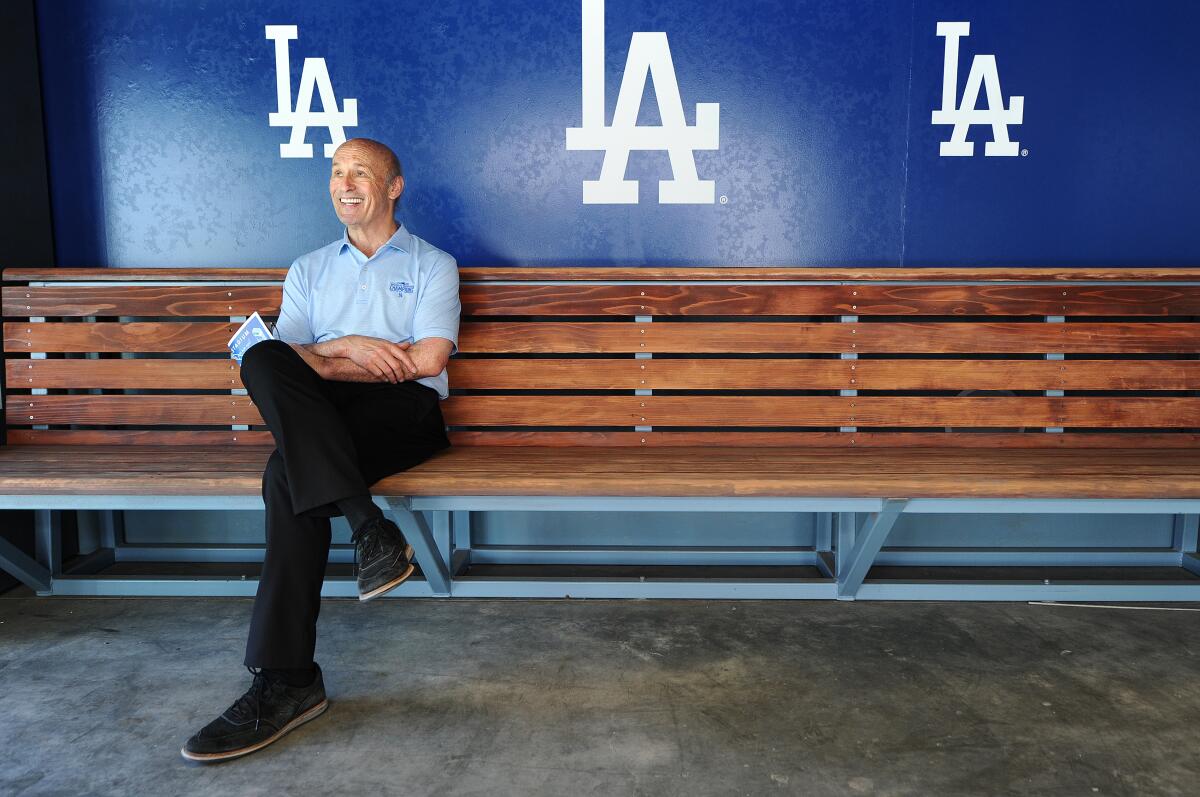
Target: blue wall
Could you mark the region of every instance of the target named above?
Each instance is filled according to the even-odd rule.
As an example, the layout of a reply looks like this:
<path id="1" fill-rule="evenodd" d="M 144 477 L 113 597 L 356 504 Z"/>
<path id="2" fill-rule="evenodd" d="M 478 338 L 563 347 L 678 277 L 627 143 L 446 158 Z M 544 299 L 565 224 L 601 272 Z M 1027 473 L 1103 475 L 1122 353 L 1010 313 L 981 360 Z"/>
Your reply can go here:
<path id="1" fill-rule="evenodd" d="M 695 153 L 700 178 L 713 180 L 725 204 L 659 205 L 656 185 L 671 174 L 665 152 L 634 152 L 627 175 L 642 180 L 638 205 L 583 205 L 581 181 L 598 178 L 602 153 L 565 150 L 565 128 L 581 125 L 580 6 L 573 0 L 552 4 L 523 0 L 372 1 L 254 0 L 147 2 L 140 0 L 40 0 L 38 10 L 57 251 L 62 265 L 283 265 L 340 233 L 327 201 L 323 127 L 308 130 L 317 157 L 283 160 L 278 153 L 290 130 L 267 125 L 276 109 L 274 45 L 263 36 L 267 24 L 296 24 L 300 33 L 291 50 L 293 96 L 304 57 L 325 57 L 337 96 L 357 98 L 359 123 L 347 133 L 381 138 L 400 152 L 409 178 L 402 214 L 413 231 L 457 255 L 461 264 L 880 265 L 1194 265 L 1200 258 L 1197 215 L 1200 49 L 1193 46 L 1200 4 L 1179 2 L 848 0 L 793 2 L 702 0 L 607 1 L 607 111 L 611 116 L 632 31 L 666 31 L 689 123 L 699 102 L 720 103 L 720 148 Z M 975 54 L 996 54 L 1003 96 L 1024 96 L 1024 122 L 1008 130 L 1027 155 L 984 157 L 990 127 L 973 126 L 974 157 L 940 157 L 949 127 L 930 124 L 941 99 L 944 40 L 935 35 L 937 21 L 970 21 L 960 58 L 959 93 Z M 658 124 L 657 108 L 649 92 L 639 122 Z"/>

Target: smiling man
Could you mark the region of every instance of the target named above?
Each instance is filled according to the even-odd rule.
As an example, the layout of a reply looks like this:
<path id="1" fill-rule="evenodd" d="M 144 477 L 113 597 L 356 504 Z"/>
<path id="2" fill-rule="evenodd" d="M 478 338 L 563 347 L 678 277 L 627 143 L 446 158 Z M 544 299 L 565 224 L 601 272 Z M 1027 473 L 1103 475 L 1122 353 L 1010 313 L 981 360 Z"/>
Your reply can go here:
<path id="1" fill-rule="evenodd" d="M 395 220 L 395 207 L 405 188 L 400 162 L 388 147 L 371 139 L 352 139 L 334 153 L 329 188 L 334 211 L 346 230 L 341 239 L 297 259 L 287 273 L 277 331 L 280 340 L 262 342 L 245 352 L 241 377 L 277 445 L 266 465 L 262 490 L 266 508 L 266 554 L 252 616 L 244 664 L 255 677 L 249 690 L 226 711 L 189 739 L 181 752 L 186 759 L 208 762 L 237 757 L 261 749 L 328 708 L 320 669 L 313 660 L 321 592 L 330 544 L 330 517 L 344 514 L 354 533 L 360 601 L 376 597 L 400 585 L 413 571 L 411 547 L 370 498 L 369 486 L 384 477 L 420 463 L 449 444 L 439 402 L 448 396 L 446 363 L 456 349 L 460 309 L 456 260 L 409 232 Z"/>

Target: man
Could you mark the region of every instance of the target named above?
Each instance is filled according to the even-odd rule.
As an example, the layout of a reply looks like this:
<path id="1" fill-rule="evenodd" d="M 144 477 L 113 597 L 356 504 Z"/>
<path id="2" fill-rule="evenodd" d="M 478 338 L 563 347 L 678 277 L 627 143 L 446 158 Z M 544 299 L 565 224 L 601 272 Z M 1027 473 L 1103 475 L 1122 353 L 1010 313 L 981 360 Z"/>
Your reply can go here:
<path id="1" fill-rule="evenodd" d="M 277 330 L 280 340 L 257 343 L 244 355 L 240 375 L 277 444 L 263 475 L 267 549 L 250 627 L 245 663 L 255 678 L 249 690 L 226 711 L 188 740 L 181 755 L 195 761 L 219 761 L 259 750 L 328 708 L 320 669 L 313 660 L 320 595 L 330 544 L 330 516 L 345 515 L 354 533 L 360 600 L 368 600 L 395 588 L 412 573 L 412 549 L 370 498 L 369 486 L 385 476 L 412 467 L 449 445 L 438 401 L 448 396 L 446 363 L 456 349 L 460 309 L 455 259 L 411 234 L 393 218 L 405 185 L 399 161 L 388 147 L 368 139 L 352 139 L 334 153 L 329 189 L 335 212 L 346 228 L 342 239 L 297 259 L 287 273 Z"/>

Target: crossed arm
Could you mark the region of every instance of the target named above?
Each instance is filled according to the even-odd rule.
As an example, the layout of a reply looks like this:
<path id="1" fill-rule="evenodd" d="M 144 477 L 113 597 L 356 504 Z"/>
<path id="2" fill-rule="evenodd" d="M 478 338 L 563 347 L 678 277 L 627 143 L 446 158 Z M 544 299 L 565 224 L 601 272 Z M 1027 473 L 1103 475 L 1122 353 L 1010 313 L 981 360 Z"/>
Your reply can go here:
<path id="1" fill-rule="evenodd" d="M 430 337 L 411 343 L 395 343 L 379 338 L 357 335 L 349 335 L 344 337 L 313 344 L 289 344 L 320 377 L 333 381 L 364 382 L 389 382 L 393 383 L 438 375 L 445 368 L 454 344 L 446 338 Z"/>

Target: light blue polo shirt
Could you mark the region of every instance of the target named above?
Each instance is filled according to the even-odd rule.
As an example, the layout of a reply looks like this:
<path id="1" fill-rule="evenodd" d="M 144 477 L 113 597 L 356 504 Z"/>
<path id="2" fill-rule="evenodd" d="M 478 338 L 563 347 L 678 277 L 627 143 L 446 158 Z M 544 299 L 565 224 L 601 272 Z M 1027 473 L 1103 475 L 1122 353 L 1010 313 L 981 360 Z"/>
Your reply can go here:
<path id="1" fill-rule="evenodd" d="M 458 269 L 454 257 L 411 234 L 402 226 L 370 259 L 351 244 L 345 232 L 342 239 L 298 258 L 290 267 L 285 280 L 281 310 L 276 330 L 280 340 L 300 344 L 322 342 L 355 333 L 399 342 L 414 342 L 431 336 L 451 339 L 457 352 L 460 310 Z M 444 369 L 439 375 L 416 380 L 436 390 L 442 399 L 449 397 L 447 375 Z"/>

